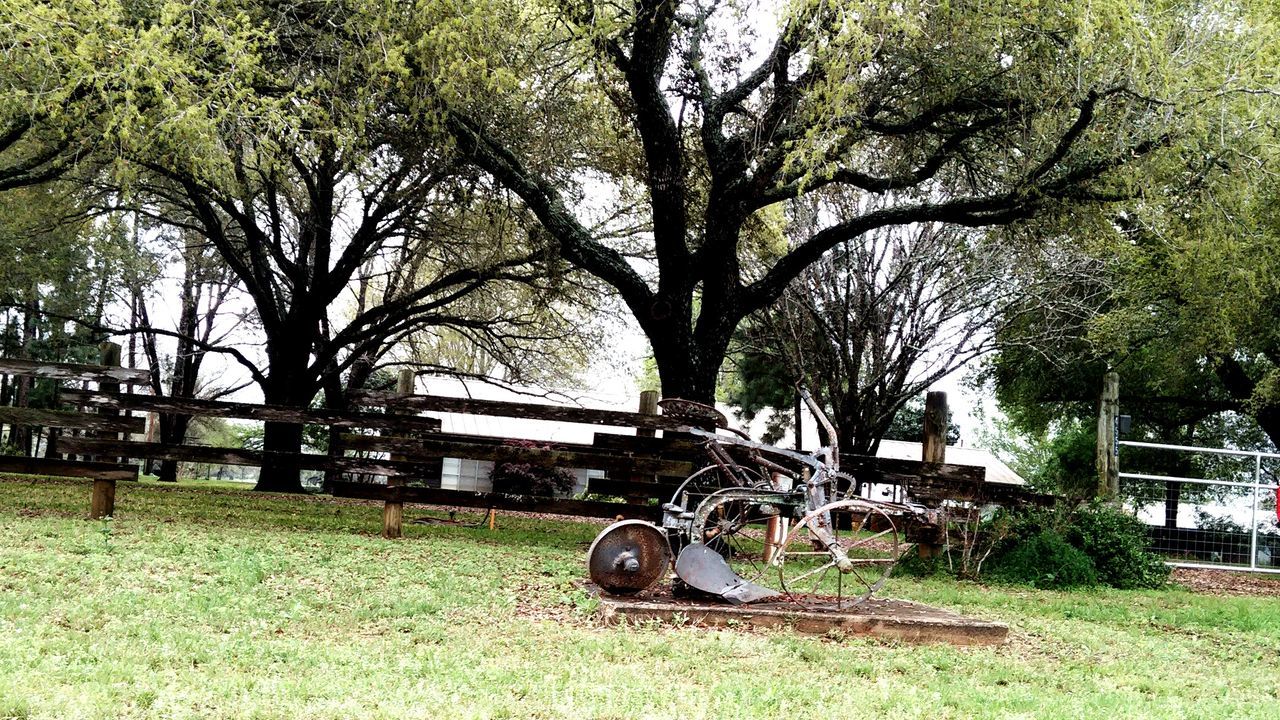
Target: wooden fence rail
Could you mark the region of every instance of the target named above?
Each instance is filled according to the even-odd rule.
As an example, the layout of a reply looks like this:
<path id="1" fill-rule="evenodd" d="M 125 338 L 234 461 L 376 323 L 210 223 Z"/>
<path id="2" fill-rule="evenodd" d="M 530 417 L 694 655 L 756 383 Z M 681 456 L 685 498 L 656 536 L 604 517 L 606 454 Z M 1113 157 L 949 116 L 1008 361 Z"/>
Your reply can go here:
<path id="1" fill-rule="evenodd" d="M 301 469 L 327 473 L 326 490 L 340 496 L 384 501 L 384 535 L 399 536 L 398 509 L 404 502 L 566 514 L 589 517 L 658 519 L 660 502 L 669 499 L 680 482 L 704 461 L 700 443 L 684 433 L 657 438 L 655 430 L 675 430 L 693 425 L 711 428 L 716 422 L 660 415 L 650 396 L 637 413 L 407 394 L 412 382 L 401 382 L 400 394 L 360 393 L 357 400 L 369 410 L 304 409 L 201 399 L 178 399 L 117 391 L 120 382 L 145 382 L 146 372 L 115 367 L 0 359 L 0 373 L 98 385 L 98 389 L 59 389 L 59 401 L 81 411 L 0 407 L 0 423 L 67 428 L 82 434 L 50 436 L 50 452 L 60 455 L 165 460 L 211 464 L 258 466 L 277 457 L 262 450 L 158 443 L 132 439 L 128 435 L 143 432 L 145 419 L 130 413 L 159 413 L 328 426 L 331 445 L 327 453 L 288 454 Z M 442 462 L 447 458 L 602 470 L 608 476 L 589 480 L 590 495 L 623 498 L 626 502 L 585 499 L 519 497 L 498 492 L 472 492 L 440 488 Z M 984 468 L 843 455 L 841 467 L 863 482 L 907 486 L 914 497 L 935 501 L 947 500 L 1022 502 L 1036 499 L 1019 487 L 986 484 Z M 440 419 L 415 414 L 422 411 L 450 412 L 614 427 L 626 430 L 594 433 L 592 443 L 536 442 L 442 432 Z M 0 457 L 0 471 L 94 478 L 93 516 L 113 514 L 115 481 L 137 479 L 138 467 L 118 462 L 86 462 L 57 458 Z M 386 484 L 342 480 L 343 475 L 386 477 Z"/>
<path id="2" fill-rule="evenodd" d="M 150 378 L 149 371 L 115 366 L 49 362 L 7 358 L 0 358 L 0 374 L 24 376 L 36 378 L 75 382 L 112 383 L 148 383 Z"/>
<path id="3" fill-rule="evenodd" d="M 534 404 L 422 395 L 399 396 L 387 393 L 365 391 L 353 394 L 357 402 L 416 411 L 445 412 L 569 423 L 652 429 L 677 430 L 682 427 L 699 426 L 710 428 L 713 424 L 701 420 L 616 411 Z"/>
<path id="4" fill-rule="evenodd" d="M 364 428 L 432 432 L 440 430 L 441 422 L 437 418 L 354 411 L 340 411 L 316 408 L 305 409 L 237 402 L 161 397 L 130 393 L 111 395 L 90 391 L 64 390 L 59 394 L 63 401 L 77 405 L 195 416 L 324 425 L 346 428 Z"/>

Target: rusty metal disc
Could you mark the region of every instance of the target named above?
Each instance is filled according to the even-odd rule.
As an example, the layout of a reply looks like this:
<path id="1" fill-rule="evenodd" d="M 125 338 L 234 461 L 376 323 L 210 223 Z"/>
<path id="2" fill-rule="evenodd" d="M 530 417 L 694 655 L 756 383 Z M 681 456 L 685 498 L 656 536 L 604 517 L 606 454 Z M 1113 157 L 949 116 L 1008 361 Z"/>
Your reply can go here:
<path id="1" fill-rule="evenodd" d="M 588 567 L 591 580 L 605 591 L 614 594 L 632 594 L 649 588 L 667 575 L 671 564 L 672 553 L 665 533 L 653 524 L 639 520 L 625 520 L 610 525 L 598 535 L 588 551 Z"/>

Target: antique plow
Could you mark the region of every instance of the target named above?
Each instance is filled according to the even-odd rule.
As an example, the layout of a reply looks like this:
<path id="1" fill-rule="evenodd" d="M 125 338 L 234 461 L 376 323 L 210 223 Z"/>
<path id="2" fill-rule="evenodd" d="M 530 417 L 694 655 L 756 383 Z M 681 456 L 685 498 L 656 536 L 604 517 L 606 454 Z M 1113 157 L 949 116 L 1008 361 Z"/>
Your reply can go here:
<path id="1" fill-rule="evenodd" d="M 727 436 L 688 426 L 683 431 L 702 439 L 708 463 L 688 477 L 664 506 L 661 526 L 634 519 L 613 524 L 599 534 L 587 554 L 590 576 L 606 593 L 631 594 L 646 590 L 669 576 L 674 559 L 674 594 L 709 595 L 736 604 L 784 598 L 806 607 L 846 608 L 868 599 L 882 586 L 904 549 L 900 529 L 908 517 L 926 512 L 922 506 L 879 501 L 859 496 L 857 481 L 838 470 L 838 449 L 832 445 L 811 455 L 754 442 L 743 435 Z M 806 391 L 801 395 L 833 439 L 835 429 Z"/>

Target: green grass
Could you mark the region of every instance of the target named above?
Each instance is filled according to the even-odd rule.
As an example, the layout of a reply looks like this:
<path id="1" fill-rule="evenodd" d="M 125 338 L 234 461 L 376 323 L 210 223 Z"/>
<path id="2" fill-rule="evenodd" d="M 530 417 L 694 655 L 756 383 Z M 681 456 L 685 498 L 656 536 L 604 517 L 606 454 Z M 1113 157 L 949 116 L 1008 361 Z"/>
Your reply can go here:
<path id="1" fill-rule="evenodd" d="M 379 506 L 262 495 L 235 488 L 120 484 L 115 521 L 86 521 L 89 487 L 79 482 L 0 480 L 0 718 L 681 718 L 870 717 L 897 718 L 1276 718 L 1280 712 L 1280 601 L 1273 598 L 1222 598 L 1167 591 L 1054 593 L 905 578 L 891 580 L 886 593 L 1010 623 L 1013 639 L 1001 647 L 910 646 L 872 641 L 660 625 L 602 628 L 593 623 L 591 600 L 577 588 L 586 546 L 599 528 L 586 523 L 542 523 L 500 515 L 497 529 L 407 524 L 405 540 L 379 539 Z"/>

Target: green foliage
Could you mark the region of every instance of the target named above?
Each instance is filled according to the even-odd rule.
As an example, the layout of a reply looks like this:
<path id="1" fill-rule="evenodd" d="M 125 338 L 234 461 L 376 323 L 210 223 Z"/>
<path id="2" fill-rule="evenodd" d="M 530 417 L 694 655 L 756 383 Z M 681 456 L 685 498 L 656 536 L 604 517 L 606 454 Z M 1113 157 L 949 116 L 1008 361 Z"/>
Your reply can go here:
<path id="1" fill-rule="evenodd" d="M 456 718 L 776 718 L 794 711 L 817 717 L 843 717 L 856 695 L 859 713 L 887 717 L 968 718 L 1170 718 L 1190 715 L 1268 720 L 1274 715 L 1275 651 L 1280 644 L 1280 596 L 1223 597 L 1169 589 L 1075 594 L 895 575 L 882 594 L 1009 624 L 1014 642 L 993 648 L 809 637 L 792 631 L 600 624 L 581 588 L 583 553 L 601 526 L 504 514 L 496 531 L 443 523 L 406 523 L 402 541 L 379 539 L 380 505 L 280 498 L 212 484 L 121 483 L 111 557 L 102 553 L 97 525 L 83 521 L 88 490 L 82 481 L 0 479 L 0 567 L 0 715 L 47 720 L 67 718 L 361 718 L 388 720 L 423 716 L 425 707 L 446 708 Z"/>
<path id="2" fill-rule="evenodd" d="M 1089 556 L 1066 541 L 1062 535 L 1052 530 L 1045 529 L 1029 537 L 1018 538 L 1006 552 L 993 557 L 989 564 L 988 576 L 996 580 L 1017 584 L 1024 584 L 1043 589 L 1072 589 L 1095 586 L 1099 579 L 1094 565 Z"/>
<path id="3" fill-rule="evenodd" d="M 735 336 L 738 349 L 726 362 L 727 371 L 719 385 L 722 401 L 736 408 L 740 417 L 749 422 L 762 413 L 769 412 L 769 421 L 762 438 L 763 442 L 776 443 L 794 426 L 794 407 L 797 397 L 796 376 L 775 353 L 763 351 L 756 344 L 762 339 L 763 331 L 748 320 Z"/>
<path id="4" fill-rule="evenodd" d="M 1132 514 L 1102 503 L 1093 503 L 1073 509 L 1026 509 L 1010 515 L 1011 524 L 984 570 L 984 575 L 1005 582 L 1028 584 L 1036 587 L 1062 589 L 1100 585 L 1121 589 L 1161 588 L 1168 579 L 1169 569 L 1160 557 L 1148 551 L 1147 527 Z"/>
<path id="5" fill-rule="evenodd" d="M 1096 502 L 1076 510 L 1064 532 L 1066 539 L 1091 559 L 1097 571 L 1098 581 L 1117 589 L 1160 588 L 1168 579 L 1171 570 L 1160 557 L 1147 550 L 1149 542 L 1145 525 L 1134 515 L 1112 506 Z"/>
<path id="6" fill-rule="evenodd" d="M 113 520 L 113 516 L 105 516 L 99 522 L 99 533 L 101 540 L 101 545 L 104 552 L 111 555 L 115 549 L 112 543 L 113 533 L 112 526 Z"/>
<path id="7" fill-rule="evenodd" d="M 150 256 L 131 252 L 122 221 L 116 214 L 92 222 L 84 216 L 92 200 L 65 183 L 21 188 L 0 193 L 0 257 L 7 259 L 0 263 L 0 354 L 40 360 L 94 362 L 98 359 L 98 343 L 105 338 L 94 328 L 102 321 L 120 282 L 127 276 L 156 277 Z"/>
<path id="8" fill-rule="evenodd" d="M 932 577 L 945 572 L 944 558 L 940 555 L 925 558 L 921 556 L 916 545 L 904 553 L 894 567 L 893 576 L 923 578 Z"/>
<path id="9" fill-rule="evenodd" d="M 770 20 L 751 23 L 751 3 L 582 1 L 544 4 L 529 12 L 504 12 L 501 3 L 481 3 L 456 18 L 444 6 L 423 14 L 442 25 L 430 38 L 485 42 L 467 70 L 407 54 L 406 68 L 450 68 L 456 77 L 476 80 L 473 91 L 457 92 L 441 79 L 428 101 L 448 105 L 448 125 L 462 151 L 527 203 L 566 259 L 617 288 L 651 341 L 670 393 L 692 392 L 709 402 L 733 329 L 743 318 L 776 300 L 783 286 L 843 239 L 860 246 L 870 230 L 938 221 L 974 227 L 1019 225 L 990 233 L 1001 243 L 1060 236 L 1067 228 L 1114 236 L 1111 202 L 1141 195 L 1155 178 L 1180 177 L 1183 158 L 1169 146 L 1218 143 L 1268 94 L 1252 92 L 1271 81 L 1265 59 L 1274 58 L 1275 23 L 1263 2 L 1106 2 L 961 3 L 793 0 L 761 11 Z M 1223 103 L 1206 113 L 1206 89 Z"/>
<path id="10" fill-rule="evenodd" d="M 899 409 L 888 429 L 885 433 L 883 439 L 913 442 L 923 442 L 923 422 L 925 410 L 925 396 L 919 395 L 911 399 Z M 956 444 L 960 441 L 961 429 L 953 420 L 953 413 L 948 407 L 946 443 L 950 445 Z"/>
<path id="11" fill-rule="evenodd" d="M 531 462 L 499 462 L 494 465 L 489 477 L 495 492 L 513 495 L 532 497 L 552 497 L 566 494 L 573 490 L 576 479 L 574 474 L 567 468 Z M 534 450 L 538 449 L 549 450 L 553 446 L 533 441 L 507 441 L 508 445 Z"/>
<path id="12" fill-rule="evenodd" d="M 1052 425 L 1049 430 L 1032 436 L 1028 444 L 1017 451 L 1013 464 L 1015 471 L 1022 475 L 1035 490 L 1074 499 L 1092 498 L 1097 489 L 1096 458 L 1096 423 L 1075 419 L 1069 419 Z"/>
<path id="13" fill-rule="evenodd" d="M 658 374 L 657 364 L 654 358 L 650 355 L 643 358 L 640 366 L 636 373 L 636 385 L 641 391 L 646 390 L 659 390 L 661 386 L 661 381 Z"/>

